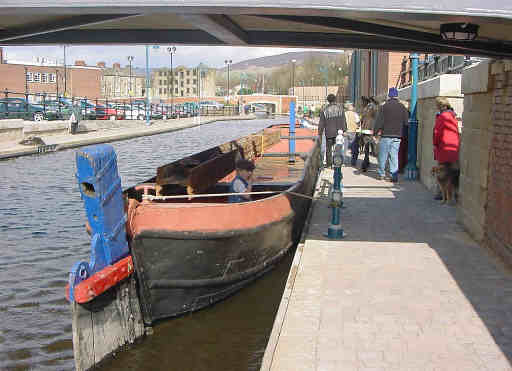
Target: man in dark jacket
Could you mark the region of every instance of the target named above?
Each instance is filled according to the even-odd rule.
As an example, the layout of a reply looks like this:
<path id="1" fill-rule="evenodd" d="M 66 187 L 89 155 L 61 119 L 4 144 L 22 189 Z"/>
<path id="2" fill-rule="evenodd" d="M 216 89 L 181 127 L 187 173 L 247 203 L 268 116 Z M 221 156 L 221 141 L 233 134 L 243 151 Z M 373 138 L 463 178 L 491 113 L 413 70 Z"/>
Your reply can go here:
<path id="1" fill-rule="evenodd" d="M 327 97 L 328 105 L 321 111 L 318 129 L 319 140 L 321 140 L 325 131 L 326 143 L 326 165 L 329 169 L 332 165 L 332 147 L 334 146 L 337 134 L 340 129 L 345 133 L 347 130 L 347 126 L 343 108 L 341 105 L 336 104 L 336 96 L 330 93 Z"/>
<path id="2" fill-rule="evenodd" d="M 388 93 L 389 99 L 379 110 L 375 123 L 374 132 L 377 136 L 381 136 L 379 144 L 379 151 L 378 156 L 379 168 L 378 170 L 380 179 L 385 179 L 385 168 L 389 156 L 389 161 L 391 177 L 392 182 L 396 183 L 398 180 L 398 155 L 402 134 L 402 127 L 408 123 L 408 112 L 404 105 L 397 100 L 398 92 L 396 88 L 390 88 Z"/>

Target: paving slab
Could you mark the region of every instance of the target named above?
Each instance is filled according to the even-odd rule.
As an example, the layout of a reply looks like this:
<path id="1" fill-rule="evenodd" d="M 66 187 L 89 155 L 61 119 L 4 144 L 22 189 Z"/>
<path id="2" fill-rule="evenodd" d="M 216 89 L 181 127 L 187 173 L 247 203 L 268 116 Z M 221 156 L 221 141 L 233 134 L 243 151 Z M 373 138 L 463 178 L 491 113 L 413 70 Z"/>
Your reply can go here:
<path id="1" fill-rule="evenodd" d="M 396 370 L 504 370 L 512 370 L 512 274 L 486 250 L 475 243 L 456 221 L 455 206 L 441 205 L 421 183 L 402 180 L 397 184 L 379 180 L 373 167 L 367 174 L 350 167 L 343 168 L 344 202 L 341 219 L 346 235 L 343 240 L 330 240 L 324 237 L 331 217 L 327 202 L 327 192 L 333 181 L 333 170 L 324 169 L 318 181 L 310 222 L 304 243 L 299 246 L 262 364 L 261 371 Z"/>

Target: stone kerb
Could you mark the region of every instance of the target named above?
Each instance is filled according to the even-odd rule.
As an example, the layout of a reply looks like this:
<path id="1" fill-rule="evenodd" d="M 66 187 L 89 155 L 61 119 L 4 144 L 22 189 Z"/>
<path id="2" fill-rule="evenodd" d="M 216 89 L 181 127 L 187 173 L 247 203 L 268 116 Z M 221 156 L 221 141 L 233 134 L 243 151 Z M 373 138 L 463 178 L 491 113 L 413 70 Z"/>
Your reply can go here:
<path id="1" fill-rule="evenodd" d="M 440 97 L 447 97 L 456 112 L 459 123 L 459 127 L 462 128 L 462 116 L 464 108 L 463 101 L 463 96 L 461 90 L 461 74 L 445 74 L 422 82 L 418 84 L 417 118 L 419 123 L 418 134 L 418 146 L 417 150 L 418 154 L 417 165 L 419 168 L 421 182 L 429 189 L 434 190 L 436 186 L 436 180 L 431 176 L 431 167 L 437 164 L 433 156 L 432 138 L 435 121 L 435 117 L 438 110 L 435 102 L 435 98 Z M 404 101 L 410 102 L 411 87 L 407 87 L 399 91 L 399 98 Z"/>

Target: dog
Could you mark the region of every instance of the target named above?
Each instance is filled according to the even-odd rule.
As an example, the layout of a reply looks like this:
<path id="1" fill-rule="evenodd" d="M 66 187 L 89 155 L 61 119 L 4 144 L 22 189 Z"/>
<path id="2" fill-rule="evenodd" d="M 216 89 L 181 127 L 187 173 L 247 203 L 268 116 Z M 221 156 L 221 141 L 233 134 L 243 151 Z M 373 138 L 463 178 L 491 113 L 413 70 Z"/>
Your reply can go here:
<path id="1" fill-rule="evenodd" d="M 460 170 L 454 168 L 448 163 L 432 167 L 431 173 L 436 179 L 439 185 L 441 191 L 442 197 L 442 205 L 453 200 L 457 203 L 458 194 L 458 190 Z"/>

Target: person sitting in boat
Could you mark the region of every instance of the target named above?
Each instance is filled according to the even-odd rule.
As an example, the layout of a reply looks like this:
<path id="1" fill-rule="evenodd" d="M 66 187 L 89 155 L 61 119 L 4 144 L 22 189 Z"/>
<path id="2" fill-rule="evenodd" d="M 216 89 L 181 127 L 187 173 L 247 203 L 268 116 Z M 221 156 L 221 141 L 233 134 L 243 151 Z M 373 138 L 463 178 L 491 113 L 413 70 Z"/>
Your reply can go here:
<path id="1" fill-rule="evenodd" d="M 230 195 L 228 199 L 230 203 L 237 203 L 241 202 L 250 201 L 251 197 L 249 194 L 245 195 L 242 193 L 250 193 L 252 190 L 252 184 L 253 180 L 252 177 L 255 166 L 251 161 L 244 159 L 239 159 L 236 163 L 236 176 L 229 186 L 230 193 L 235 193 L 234 195 Z"/>

